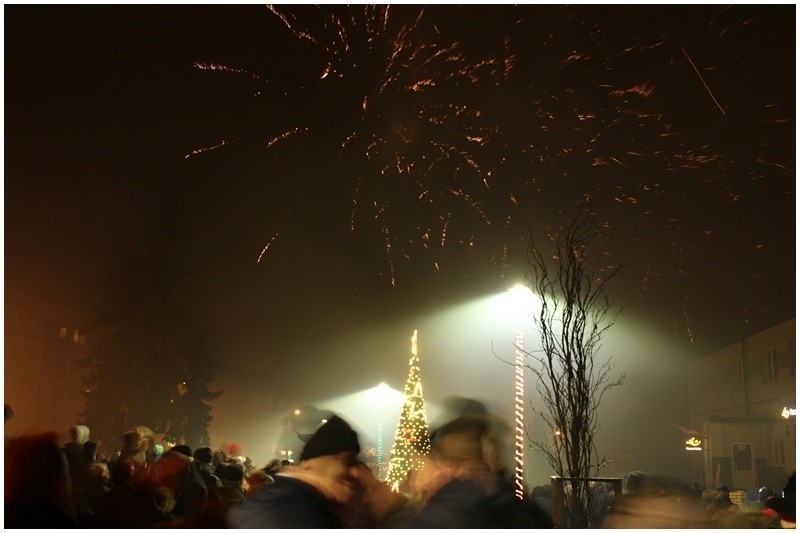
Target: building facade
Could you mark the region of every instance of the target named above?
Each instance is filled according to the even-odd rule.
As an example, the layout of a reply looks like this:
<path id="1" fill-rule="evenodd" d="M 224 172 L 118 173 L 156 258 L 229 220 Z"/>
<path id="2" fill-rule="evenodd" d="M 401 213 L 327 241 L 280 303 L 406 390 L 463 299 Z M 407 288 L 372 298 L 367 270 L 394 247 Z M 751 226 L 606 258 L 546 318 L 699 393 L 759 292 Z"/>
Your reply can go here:
<path id="1" fill-rule="evenodd" d="M 5 436 L 8 438 L 25 431 L 51 430 L 64 432 L 77 423 L 77 416 L 84 404 L 81 388 L 80 375 L 74 361 L 86 355 L 89 348 L 89 338 L 84 331 L 90 320 L 84 313 L 50 300 L 29 294 L 6 284 L 4 297 L 5 309 L 4 352 L 4 402 L 13 410 L 13 415 L 5 424 Z"/>
<path id="2" fill-rule="evenodd" d="M 688 367 L 689 401 L 689 428 L 682 428 L 686 434 L 686 453 L 691 454 L 693 480 L 709 489 L 723 483 L 733 491 L 765 486 L 781 490 L 796 466 L 796 430 L 795 419 L 796 397 L 796 371 L 795 322 L 793 318 L 691 362 Z"/>

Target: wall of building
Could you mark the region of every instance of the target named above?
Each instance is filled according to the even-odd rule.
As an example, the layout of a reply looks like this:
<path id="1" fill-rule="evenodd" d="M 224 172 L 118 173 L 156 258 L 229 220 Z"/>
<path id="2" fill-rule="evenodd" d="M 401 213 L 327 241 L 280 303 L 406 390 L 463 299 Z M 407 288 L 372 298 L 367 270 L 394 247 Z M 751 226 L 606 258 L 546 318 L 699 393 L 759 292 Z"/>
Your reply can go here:
<path id="1" fill-rule="evenodd" d="M 690 363 L 688 369 L 689 399 L 689 428 L 697 431 L 703 442 L 703 452 L 692 454 L 693 479 L 710 488 L 719 483 L 728 485 L 732 490 L 761 485 L 782 488 L 786 477 L 796 469 L 796 428 L 794 416 L 786 418 L 781 415 L 785 408 L 796 408 L 796 374 L 795 319 L 791 319 L 721 349 Z M 745 465 L 744 457 L 751 457 L 751 467 Z"/>
<path id="2" fill-rule="evenodd" d="M 26 293 L 6 284 L 4 298 L 5 309 L 4 352 L 4 402 L 10 406 L 14 414 L 5 424 L 5 438 L 27 431 L 52 430 L 66 433 L 69 428 L 77 423 L 77 416 L 84 404 L 80 391 L 80 375 L 74 361 L 84 356 L 89 348 L 89 339 L 84 332 L 89 320 L 86 314 L 53 301 Z"/>

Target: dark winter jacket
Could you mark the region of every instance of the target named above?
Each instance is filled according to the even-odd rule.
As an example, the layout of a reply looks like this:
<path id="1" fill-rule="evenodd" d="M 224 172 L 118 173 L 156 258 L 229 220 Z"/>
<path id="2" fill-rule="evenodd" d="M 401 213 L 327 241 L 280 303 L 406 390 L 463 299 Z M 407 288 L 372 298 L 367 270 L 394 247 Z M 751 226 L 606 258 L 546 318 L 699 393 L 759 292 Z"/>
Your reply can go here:
<path id="1" fill-rule="evenodd" d="M 334 503 L 326 499 L 320 491 L 307 483 L 291 477 L 276 475 L 274 484 L 263 490 L 255 491 L 248 495 L 244 502 L 231 508 L 226 517 L 227 526 L 234 528 L 308 528 L 315 529 L 344 527 L 342 521 L 337 514 L 337 508 Z"/>
<path id="2" fill-rule="evenodd" d="M 76 522 L 63 510 L 45 501 L 36 501 L 24 504 L 6 502 L 4 509 L 4 529 L 58 529 L 77 528 Z"/>
<path id="3" fill-rule="evenodd" d="M 403 529 L 441 528 L 468 529 L 554 528 L 553 523 L 545 512 L 529 499 L 523 500 L 517 499 L 511 486 L 503 482 L 495 492 L 488 493 L 477 483 L 471 480 L 455 479 L 446 484 L 430 498 L 423 508 L 414 517 L 396 526 Z"/>
<path id="4" fill-rule="evenodd" d="M 222 482 L 219 477 L 214 474 L 214 469 L 210 463 L 204 463 L 195 459 L 193 463 L 205 483 L 206 486 L 209 490 L 213 488 L 222 486 Z"/>

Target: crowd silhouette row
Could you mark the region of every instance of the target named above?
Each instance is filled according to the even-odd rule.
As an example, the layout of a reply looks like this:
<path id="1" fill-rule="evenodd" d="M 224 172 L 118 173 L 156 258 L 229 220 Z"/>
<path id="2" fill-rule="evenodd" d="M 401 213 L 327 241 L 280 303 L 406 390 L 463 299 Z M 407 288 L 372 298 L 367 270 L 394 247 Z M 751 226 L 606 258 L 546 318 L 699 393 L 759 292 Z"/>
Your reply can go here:
<path id="1" fill-rule="evenodd" d="M 521 499 L 516 496 L 512 480 L 501 467 L 489 420 L 483 413 L 464 413 L 431 432 L 432 451 L 421 471 L 412 471 L 400 492 L 392 492 L 360 458 L 361 447 L 356 433 L 343 418 L 333 415 L 307 440 L 297 464 L 275 459 L 258 469 L 245 457 L 206 447 L 191 448 L 181 443 L 163 451 L 155 442 L 152 430 L 138 426 L 122 436 L 120 450 L 110 458 L 99 457 L 88 426 L 76 426 L 70 430 L 70 442 L 60 447 L 58 432 L 25 433 L 5 441 L 5 528 L 195 528 L 553 528 L 552 502 L 545 487 L 537 487 Z M 598 491 L 594 501 L 599 515 L 606 515 L 597 527 L 638 527 L 697 528 L 792 527 L 794 518 L 794 474 L 790 481 L 792 497 L 765 494 L 757 513 L 744 513 L 730 500 L 727 489 L 668 491 L 644 476 L 632 475 L 624 479 L 624 513 L 615 506 L 613 490 Z"/>

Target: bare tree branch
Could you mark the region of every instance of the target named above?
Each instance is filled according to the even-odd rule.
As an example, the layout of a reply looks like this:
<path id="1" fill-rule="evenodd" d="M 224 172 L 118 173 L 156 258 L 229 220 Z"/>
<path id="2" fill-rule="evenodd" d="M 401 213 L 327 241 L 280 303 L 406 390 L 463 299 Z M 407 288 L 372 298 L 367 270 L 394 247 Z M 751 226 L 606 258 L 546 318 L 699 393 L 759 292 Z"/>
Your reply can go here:
<path id="1" fill-rule="evenodd" d="M 574 480 L 571 484 L 570 504 L 566 511 L 572 527 L 591 527 L 591 492 L 588 483 L 579 480 L 598 476 L 607 463 L 607 458 L 598 456 L 594 438 L 599 429 L 598 412 L 604 394 L 624 381 L 624 375 L 613 377 L 614 363 L 610 358 L 603 361 L 597 360 L 603 337 L 614 324 L 619 313 L 607 293 L 608 283 L 621 272 L 621 266 L 609 267 L 602 265 L 593 248 L 609 232 L 595 227 L 593 214 L 587 204 L 563 231 L 551 238 L 551 247 L 547 254 L 535 244 L 530 227 L 527 259 L 530 270 L 526 282 L 540 300 L 540 307 L 533 318 L 542 343 L 541 353 L 527 353 L 528 368 L 536 378 L 536 388 L 543 408 L 536 408 L 531 401 L 531 408 L 544 422 L 550 432 L 537 440 L 527 436 L 533 447 L 543 453 L 558 476 Z"/>

